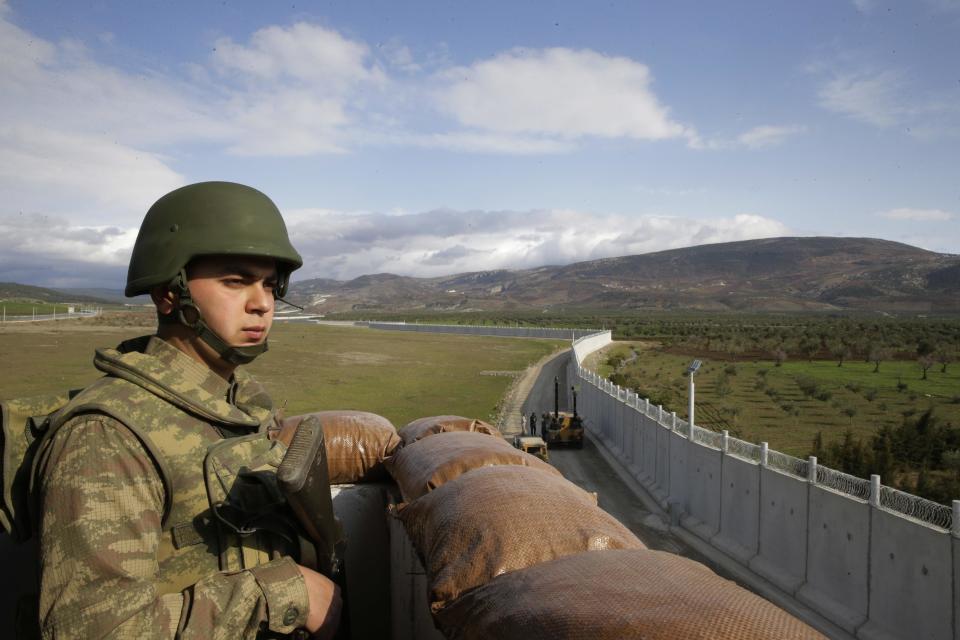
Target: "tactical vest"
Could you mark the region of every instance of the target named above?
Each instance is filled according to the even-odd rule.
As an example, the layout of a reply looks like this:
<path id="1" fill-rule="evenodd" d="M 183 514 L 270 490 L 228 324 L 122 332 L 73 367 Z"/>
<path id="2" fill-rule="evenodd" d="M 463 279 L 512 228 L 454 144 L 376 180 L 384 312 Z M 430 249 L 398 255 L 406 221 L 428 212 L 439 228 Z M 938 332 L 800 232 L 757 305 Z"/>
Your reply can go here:
<path id="1" fill-rule="evenodd" d="M 44 402 L 66 405 L 47 417 L 29 413 L 36 402 L 4 404 L 4 497 L 0 523 L 19 541 L 30 538 L 38 514 L 25 518 L 26 510 L 38 493 L 38 475 L 48 462 L 53 435 L 85 416 L 110 416 L 135 436 L 150 456 L 165 490 L 161 536 L 157 554 L 159 569 L 156 580 L 159 594 L 176 593 L 217 571 L 235 571 L 259 565 L 286 554 L 298 559 L 312 554 L 278 488 L 274 474 L 285 452 L 285 445 L 267 438 L 266 429 L 275 419 L 269 398 L 259 385 L 238 369 L 232 386 L 158 339 L 145 337 L 122 344 L 119 350 L 98 350 L 94 366 L 108 374 L 76 395 L 44 398 Z M 16 424 L 23 411 L 32 418 Z M 19 416 L 7 415 L 7 407 L 15 409 Z"/>
<path id="2" fill-rule="evenodd" d="M 73 418 L 91 413 L 113 417 L 135 435 L 152 459 L 164 486 L 165 496 L 161 538 L 157 554 L 159 570 L 156 580 L 159 594 L 177 593 L 217 570 L 234 571 L 260 565 L 283 555 L 298 555 L 296 546 L 299 538 L 275 481 L 275 471 L 286 449 L 282 443 L 268 440 L 265 432 L 237 435 L 237 427 L 260 427 L 254 419 L 235 408 L 237 423 L 209 422 L 191 413 L 126 380 L 106 377 L 91 385 L 53 417 L 45 443 Z M 42 442 L 35 464 L 43 466 L 48 449 Z"/>

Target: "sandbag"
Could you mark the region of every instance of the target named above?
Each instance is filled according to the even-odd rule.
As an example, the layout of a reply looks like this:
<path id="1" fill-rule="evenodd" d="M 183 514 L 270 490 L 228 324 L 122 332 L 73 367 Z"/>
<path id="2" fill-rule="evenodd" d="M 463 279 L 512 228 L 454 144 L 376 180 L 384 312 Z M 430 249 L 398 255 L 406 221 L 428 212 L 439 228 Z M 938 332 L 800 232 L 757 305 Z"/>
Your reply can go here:
<path id="1" fill-rule="evenodd" d="M 323 427 L 329 474 L 331 484 L 340 484 L 383 481 L 388 478 L 384 464 L 402 443 L 395 428 L 389 420 L 374 413 L 346 410 L 331 410 L 289 417 L 283 420 L 279 439 L 288 444 L 296 428 L 303 419 L 310 415 L 318 417 Z"/>
<path id="2" fill-rule="evenodd" d="M 459 432 L 463 431 L 483 433 L 502 438 L 500 431 L 493 426 L 481 420 L 473 419 L 451 415 L 444 415 L 421 418 L 413 421 L 398 430 L 405 446 L 431 435 L 446 432 Z"/>
<path id="3" fill-rule="evenodd" d="M 560 557 L 588 551 L 625 548 L 644 549 L 643 543 L 612 516 L 596 506 L 596 498 L 559 476 L 525 466 L 494 466 L 474 469 L 406 505 L 398 514 L 426 569 L 432 607 L 436 611 L 469 589 L 485 584 L 496 576 Z M 438 440 L 446 435 L 424 440 Z"/>
<path id="4" fill-rule="evenodd" d="M 643 550 L 610 550 L 569 556 L 500 576 L 466 594 L 435 614 L 435 621 L 449 640 L 582 640 L 810 640 L 826 638 L 786 612 L 692 560 L 661 551 Z"/>
<path id="5" fill-rule="evenodd" d="M 526 466 L 559 476 L 559 472 L 553 467 L 534 456 L 514 448 L 501 438 L 493 438 L 482 433 L 450 432 L 422 439 L 404 447 L 386 463 L 387 469 L 399 486 L 404 500 L 412 501 L 475 468 L 497 465 L 515 465 Z"/>

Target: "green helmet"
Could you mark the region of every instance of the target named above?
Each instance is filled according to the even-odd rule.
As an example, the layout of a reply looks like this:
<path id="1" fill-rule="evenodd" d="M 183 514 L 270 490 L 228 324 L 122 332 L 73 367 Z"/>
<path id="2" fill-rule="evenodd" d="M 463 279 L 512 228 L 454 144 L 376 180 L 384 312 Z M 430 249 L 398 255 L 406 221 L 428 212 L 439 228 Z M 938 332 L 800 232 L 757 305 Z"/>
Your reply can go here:
<path id="1" fill-rule="evenodd" d="M 168 286 L 177 293 L 179 309 L 169 316 L 159 315 L 160 323 L 179 323 L 191 328 L 225 360 L 234 364 L 245 364 L 267 350 L 267 343 L 234 348 L 209 328 L 191 297 L 185 267 L 194 257 L 214 255 L 237 255 L 273 258 L 277 263 L 278 279 L 273 295 L 281 299 L 286 292 L 291 272 L 302 266 L 302 258 L 290 243 L 285 224 L 277 207 L 266 195 L 251 187 L 229 182 L 205 182 L 182 187 L 163 196 L 147 212 L 135 243 L 129 267 L 125 294 L 129 297 L 147 293 L 156 286 Z"/>
<path id="2" fill-rule="evenodd" d="M 278 297 L 284 296 L 290 272 L 302 266 L 302 258 L 290 243 L 285 224 L 277 207 L 266 195 L 251 187 L 229 182 L 205 182 L 190 185 L 177 189 L 160 198 L 148 211 L 140 228 L 129 265 L 125 295 L 129 297 L 147 293 L 154 287 L 170 284 L 193 257 L 222 254 L 268 257 L 277 259 L 279 275 Z"/>

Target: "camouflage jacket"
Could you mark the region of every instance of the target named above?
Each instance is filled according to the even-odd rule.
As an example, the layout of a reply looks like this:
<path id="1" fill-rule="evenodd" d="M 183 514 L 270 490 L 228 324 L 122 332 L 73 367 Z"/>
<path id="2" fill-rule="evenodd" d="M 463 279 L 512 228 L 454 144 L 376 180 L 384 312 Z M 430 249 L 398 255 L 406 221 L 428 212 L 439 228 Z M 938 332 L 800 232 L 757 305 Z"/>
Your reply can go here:
<path id="1" fill-rule="evenodd" d="M 40 563 L 40 624 L 43 638 L 143 638 L 148 637 L 243 638 L 290 633 L 305 623 L 308 607 L 305 584 L 283 541 L 297 541 L 296 534 L 277 536 L 265 531 L 239 537 L 236 531 L 253 529 L 249 513 L 283 501 L 270 479 L 283 454 L 283 444 L 268 440 L 264 431 L 273 418 L 269 397 L 258 384 L 238 369 L 232 384 L 156 337 L 128 341 L 116 349 L 98 350 L 94 366 L 108 374 L 71 400 L 54 418 L 36 459 L 35 472 L 39 502 Z M 282 519 L 268 518 L 275 530 Z"/>

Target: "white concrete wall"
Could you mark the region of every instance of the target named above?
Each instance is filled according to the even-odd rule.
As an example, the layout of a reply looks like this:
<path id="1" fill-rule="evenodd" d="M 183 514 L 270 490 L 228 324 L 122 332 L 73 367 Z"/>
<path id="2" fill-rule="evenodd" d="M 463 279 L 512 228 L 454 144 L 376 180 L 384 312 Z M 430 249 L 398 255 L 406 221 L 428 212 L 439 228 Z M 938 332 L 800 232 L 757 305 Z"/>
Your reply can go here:
<path id="1" fill-rule="evenodd" d="M 586 356 L 610 342 L 609 332 L 575 340 L 568 376 L 569 382 L 580 385 L 586 427 L 663 507 L 681 511 L 678 524 L 775 588 L 851 634 L 862 639 L 960 639 L 960 522 L 952 527 L 937 505 L 922 505 L 937 512 L 938 527 L 881 505 L 876 493 L 869 502 L 795 475 L 797 469 L 779 469 L 685 438 L 686 428 L 671 429 L 672 418 L 632 396 L 625 403 L 609 383 L 581 367 Z"/>
<path id="2" fill-rule="evenodd" d="M 745 564 L 756 554 L 759 538 L 760 465 L 755 462 L 741 459 L 731 455 L 724 455 L 722 462 L 721 499 L 721 520 L 720 531 L 711 543 L 730 556 Z"/>
<path id="3" fill-rule="evenodd" d="M 719 532 L 721 511 L 722 469 L 722 452 L 693 442 L 688 442 L 689 452 L 689 461 L 688 472 L 690 479 L 690 488 L 683 521 L 684 527 L 690 530 L 703 539 L 710 540 Z"/>
<path id="4" fill-rule="evenodd" d="M 749 563 L 753 570 L 786 592 L 794 593 L 804 581 L 806 574 L 808 505 L 809 483 L 805 480 L 764 467 L 761 471 L 760 529 L 758 555 Z"/>

